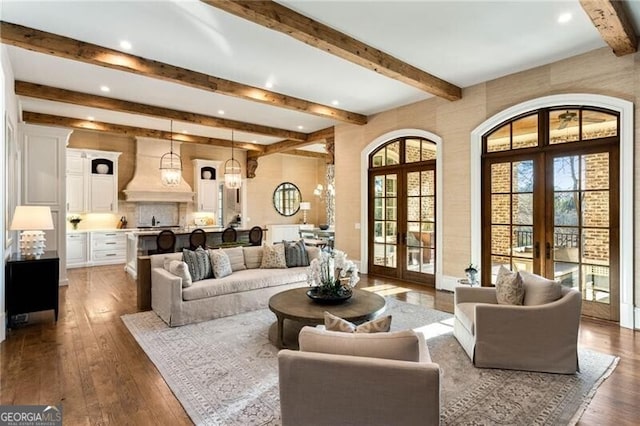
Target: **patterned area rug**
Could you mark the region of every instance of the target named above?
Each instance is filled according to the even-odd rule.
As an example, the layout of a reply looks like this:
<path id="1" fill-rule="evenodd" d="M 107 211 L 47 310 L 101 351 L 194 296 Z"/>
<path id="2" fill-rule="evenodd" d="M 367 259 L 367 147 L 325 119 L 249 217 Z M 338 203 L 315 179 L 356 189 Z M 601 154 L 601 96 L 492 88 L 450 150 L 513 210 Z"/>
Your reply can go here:
<path id="1" fill-rule="evenodd" d="M 197 324 L 170 328 L 152 312 L 124 315 L 122 319 L 132 334 L 152 361 L 196 425 L 280 425 L 277 367 L 277 350 L 268 340 L 269 329 L 276 317 L 268 310 L 261 310 Z M 474 368 L 452 334 L 452 315 L 391 299 L 387 299 L 387 312 L 393 315 L 392 330 L 415 328 L 425 332 L 432 360 L 440 365 L 442 373 L 441 425 L 571 425 L 576 423 L 600 384 L 616 368 L 618 357 L 581 349 L 579 353 L 581 372 L 575 375 L 563 375 Z"/>

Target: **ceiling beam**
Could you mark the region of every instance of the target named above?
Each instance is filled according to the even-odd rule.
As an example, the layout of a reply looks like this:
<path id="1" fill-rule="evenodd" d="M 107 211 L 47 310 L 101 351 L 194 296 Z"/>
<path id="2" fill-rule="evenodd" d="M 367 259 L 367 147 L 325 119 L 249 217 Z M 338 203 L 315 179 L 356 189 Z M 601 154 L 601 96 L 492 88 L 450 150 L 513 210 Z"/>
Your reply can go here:
<path id="1" fill-rule="evenodd" d="M 330 137 L 333 138 L 335 133 L 335 129 L 334 126 L 323 129 L 307 134 L 306 142 L 322 142 Z"/>
<path id="2" fill-rule="evenodd" d="M 636 52 L 638 47 L 638 40 L 628 15 L 625 10 L 624 2 L 619 0 L 580 0 L 580 4 L 591 20 L 603 39 L 612 49 L 616 56 L 622 56 Z"/>
<path id="3" fill-rule="evenodd" d="M 255 23 L 285 34 L 314 47 L 390 78 L 398 80 L 421 90 L 442 98 L 454 101 L 462 98 L 462 90 L 456 86 L 356 39 L 272 1 L 242 0 L 201 0 L 205 3 Z"/>
<path id="4" fill-rule="evenodd" d="M 106 97 L 20 81 L 15 81 L 15 91 L 17 95 L 89 107 L 136 114 L 185 122 L 206 126 L 222 128 L 228 128 L 245 132 L 302 141 L 307 141 L 308 135 L 304 133 L 221 118 L 132 102 Z"/>
<path id="5" fill-rule="evenodd" d="M 264 151 L 260 153 L 255 153 L 251 155 L 254 157 L 262 156 L 279 153 L 290 153 L 298 148 L 318 143 L 323 143 L 329 139 L 333 140 L 334 136 L 334 127 L 331 127 L 307 134 L 307 140 L 303 142 L 292 140 L 286 140 L 268 145 L 266 145 Z"/>
<path id="6" fill-rule="evenodd" d="M 50 33 L 2 21 L 0 28 L 0 38 L 2 43 L 42 53 L 144 76 L 221 94 L 315 115 L 358 125 L 366 124 L 367 120 L 366 116 L 274 92 L 269 91 L 152 60 L 128 54 L 115 50 Z"/>
<path id="7" fill-rule="evenodd" d="M 27 111 L 23 111 L 22 117 L 25 122 L 35 124 L 50 125 L 83 130 L 97 131 L 111 133 L 133 137 L 146 137 L 178 141 L 188 143 L 199 144 L 231 148 L 233 141 L 222 139 L 205 137 L 145 128 L 93 121 L 32 112 Z M 259 153 L 263 151 L 265 146 L 261 145 L 243 142 L 235 141 L 232 146 L 238 149 L 242 149 Z"/>

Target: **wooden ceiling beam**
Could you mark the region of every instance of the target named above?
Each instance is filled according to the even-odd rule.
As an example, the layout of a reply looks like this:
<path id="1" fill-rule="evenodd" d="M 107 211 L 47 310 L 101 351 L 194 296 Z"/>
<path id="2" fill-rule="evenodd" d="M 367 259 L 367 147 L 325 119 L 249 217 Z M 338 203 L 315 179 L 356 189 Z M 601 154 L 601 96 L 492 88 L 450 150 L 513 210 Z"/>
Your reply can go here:
<path id="1" fill-rule="evenodd" d="M 245 132 L 295 140 L 305 141 L 309 138 L 307 134 L 293 131 L 215 117 L 194 113 L 132 102 L 106 97 L 20 81 L 15 81 L 15 88 L 16 94 L 33 98 L 41 99 L 115 111 L 137 114 L 154 117 L 164 118 L 206 126 L 232 129 Z"/>
<path id="2" fill-rule="evenodd" d="M 123 125 L 58 116 L 54 115 L 23 111 L 22 117 L 25 122 L 35 124 L 50 125 L 83 130 L 97 131 L 111 133 L 133 137 L 146 137 L 178 141 L 181 142 L 231 148 L 233 142 L 225 139 L 211 138 L 205 137 L 152 129 Z M 260 153 L 264 150 L 265 146 L 256 144 L 235 141 L 232 146 L 237 149 L 242 149 L 255 152 Z"/>
<path id="3" fill-rule="evenodd" d="M 439 97 L 450 100 L 459 100 L 463 96 L 460 88 L 403 61 L 319 22 L 309 18 L 273 1 L 241 0 L 200 0 L 205 3 L 245 19 L 249 21 L 283 33 L 307 44 L 373 71 L 377 72 L 387 77 L 395 79 Z"/>
<path id="4" fill-rule="evenodd" d="M 50 33 L 2 21 L 0 25 L 0 38 L 2 43 L 42 53 L 144 76 L 221 94 L 315 115 L 358 125 L 366 124 L 367 120 L 366 116 L 274 92 L 269 91 L 152 60 L 128 54 L 115 50 Z"/>
<path id="5" fill-rule="evenodd" d="M 580 4 L 591 20 L 605 42 L 612 48 L 613 52 L 616 56 L 623 56 L 637 52 L 638 44 L 638 39 L 632 26 L 631 21 L 625 9 L 624 2 L 619 0 L 580 0 Z"/>
<path id="6" fill-rule="evenodd" d="M 321 142 L 329 138 L 333 138 L 335 134 L 335 129 L 334 126 L 323 129 L 307 134 L 306 142 Z"/>

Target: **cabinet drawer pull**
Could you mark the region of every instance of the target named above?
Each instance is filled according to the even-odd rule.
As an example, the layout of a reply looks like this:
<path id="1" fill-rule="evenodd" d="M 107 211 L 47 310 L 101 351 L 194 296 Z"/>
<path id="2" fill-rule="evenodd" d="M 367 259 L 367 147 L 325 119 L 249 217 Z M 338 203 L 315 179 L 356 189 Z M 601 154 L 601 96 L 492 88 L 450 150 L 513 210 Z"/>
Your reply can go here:
<path id="1" fill-rule="evenodd" d="M 114 233 L 106 233 L 103 235 L 108 236 L 115 236 L 118 234 Z"/>
<path id="2" fill-rule="evenodd" d="M 118 243 L 114 242 L 107 242 L 104 244 L 109 245 L 114 245 Z"/>
<path id="3" fill-rule="evenodd" d="M 106 254 L 106 256 L 115 256 L 118 254 L 114 253 L 110 253 Z"/>

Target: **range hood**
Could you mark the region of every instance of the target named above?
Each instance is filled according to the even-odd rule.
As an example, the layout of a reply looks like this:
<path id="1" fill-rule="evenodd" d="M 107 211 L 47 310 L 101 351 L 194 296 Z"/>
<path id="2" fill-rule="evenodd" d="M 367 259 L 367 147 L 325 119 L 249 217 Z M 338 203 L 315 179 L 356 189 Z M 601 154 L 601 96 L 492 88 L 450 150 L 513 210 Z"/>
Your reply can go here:
<path id="1" fill-rule="evenodd" d="M 192 202 L 194 195 L 191 187 L 182 179 L 180 183 L 177 187 L 167 187 L 162 184 L 160 172 L 159 168 L 161 156 L 170 151 L 171 145 L 170 141 L 141 137 L 136 137 L 136 146 L 135 169 L 134 176 L 123 191 L 126 201 L 133 202 Z M 181 143 L 174 141 L 173 146 L 174 153 L 180 154 L 180 147 Z"/>

